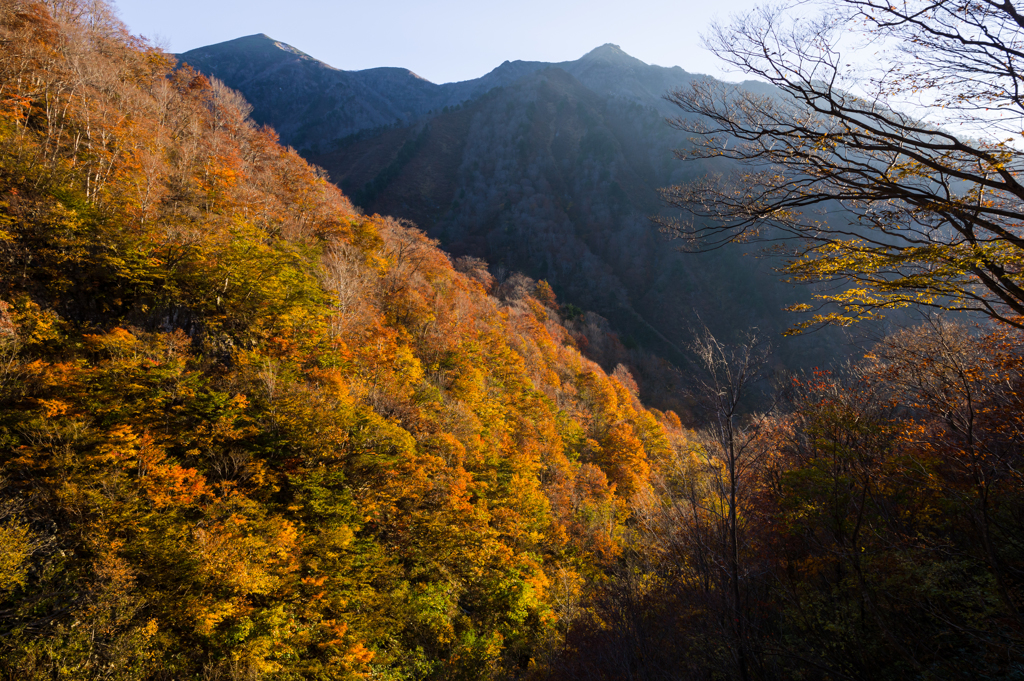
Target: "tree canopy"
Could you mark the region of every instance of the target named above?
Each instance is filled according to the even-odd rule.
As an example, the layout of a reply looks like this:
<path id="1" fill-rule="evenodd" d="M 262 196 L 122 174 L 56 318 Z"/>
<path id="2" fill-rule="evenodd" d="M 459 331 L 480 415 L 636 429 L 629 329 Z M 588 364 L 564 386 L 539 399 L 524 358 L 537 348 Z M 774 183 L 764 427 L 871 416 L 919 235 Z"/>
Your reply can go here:
<path id="1" fill-rule="evenodd" d="M 891 309 L 914 304 L 953 310 L 972 310 L 1020 328 L 1024 311 L 1024 108 L 1020 92 L 1020 69 L 1024 46 L 1024 19 L 1011 2 L 913 0 L 893 4 L 871 0 L 836 0 L 822 3 L 765 6 L 713 27 L 704 40 L 723 60 L 774 88 L 728 86 L 701 79 L 667 97 L 683 111 L 673 125 L 692 134 L 694 145 L 677 153 L 684 159 L 726 159 L 719 176 L 663 190 L 665 201 L 684 210 L 684 218 L 663 221 L 667 231 L 688 240 L 688 248 L 711 248 L 732 241 L 762 241 L 790 255 L 784 270 L 793 281 L 826 283 L 816 298 L 829 305 L 800 327 L 826 322 L 845 324 Z"/>
<path id="2" fill-rule="evenodd" d="M 360 213 L 321 173 L 250 120 L 244 99 L 128 33 L 105 2 L 0 0 L 0 634 L 0 677 L 23 679 L 478 679 L 536 673 L 572 620 L 586 591 L 620 556 L 632 498 L 650 488 L 650 468 L 684 438 L 679 419 L 644 409 L 625 368 L 614 378 L 582 355 L 558 317 L 552 288 L 519 275 L 497 283 L 482 264 L 463 273 L 413 225 Z"/>

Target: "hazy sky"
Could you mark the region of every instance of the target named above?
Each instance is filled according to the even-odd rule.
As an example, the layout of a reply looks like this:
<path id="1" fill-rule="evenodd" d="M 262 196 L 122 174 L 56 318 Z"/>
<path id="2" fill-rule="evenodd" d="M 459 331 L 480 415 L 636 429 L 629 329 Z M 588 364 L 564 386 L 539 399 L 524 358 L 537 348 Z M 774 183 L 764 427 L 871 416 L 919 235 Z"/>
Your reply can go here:
<path id="1" fill-rule="evenodd" d="M 603 43 L 617 43 L 623 50 L 645 62 L 740 80 L 740 75 L 724 72 L 714 56 L 701 49 L 699 35 L 715 17 L 723 18 L 756 5 L 756 0 L 675 1 L 665 0 L 521 0 L 498 2 L 487 0 L 366 0 L 360 2 L 320 0 L 115 0 L 121 16 L 131 29 L 175 52 L 263 32 L 338 68 L 354 70 L 383 66 L 403 66 L 436 83 L 477 78 L 506 60 L 562 61 L 575 59 Z"/>

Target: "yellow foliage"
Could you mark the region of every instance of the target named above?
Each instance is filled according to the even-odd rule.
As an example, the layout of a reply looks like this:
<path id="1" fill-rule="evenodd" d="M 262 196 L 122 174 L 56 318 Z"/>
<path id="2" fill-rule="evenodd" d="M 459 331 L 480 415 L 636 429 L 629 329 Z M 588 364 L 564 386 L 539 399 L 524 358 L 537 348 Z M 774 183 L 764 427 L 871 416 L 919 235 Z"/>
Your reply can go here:
<path id="1" fill-rule="evenodd" d="M 30 558 L 33 552 L 35 538 L 28 525 L 21 522 L 16 518 L 8 518 L 6 522 L 0 526 L 0 592 L 10 591 L 16 587 L 25 585 Z"/>

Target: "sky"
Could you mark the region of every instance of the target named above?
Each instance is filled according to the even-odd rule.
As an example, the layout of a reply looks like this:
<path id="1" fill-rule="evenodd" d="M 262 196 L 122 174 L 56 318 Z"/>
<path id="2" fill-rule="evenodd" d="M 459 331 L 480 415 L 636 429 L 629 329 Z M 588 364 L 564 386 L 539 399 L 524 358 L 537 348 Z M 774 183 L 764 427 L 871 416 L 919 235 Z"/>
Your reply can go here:
<path id="1" fill-rule="evenodd" d="M 572 60 L 605 43 L 615 43 L 629 54 L 650 64 L 679 66 L 688 71 L 741 81 L 741 74 L 724 70 L 723 65 L 700 45 L 700 35 L 712 21 L 753 8 L 757 0 L 629 0 L 523 0 L 496 2 L 489 0 L 287 0 L 114 0 L 122 20 L 135 32 L 175 53 L 252 34 L 265 33 L 337 68 L 355 70 L 384 66 L 405 67 L 436 84 L 478 78 L 508 59 L 553 62 Z"/>

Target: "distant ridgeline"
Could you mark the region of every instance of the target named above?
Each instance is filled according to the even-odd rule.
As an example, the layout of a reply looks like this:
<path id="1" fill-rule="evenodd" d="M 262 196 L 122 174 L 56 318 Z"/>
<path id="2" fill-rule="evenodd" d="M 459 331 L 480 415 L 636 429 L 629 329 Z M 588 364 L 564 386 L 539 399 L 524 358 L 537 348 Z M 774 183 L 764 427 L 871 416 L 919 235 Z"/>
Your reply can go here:
<path id="1" fill-rule="evenodd" d="M 798 320 L 783 307 L 809 299 L 809 291 L 784 284 L 772 272 L 772 259 L 745 258 L 739 246 L 700 256 L 680 255 L 648 219 L 664 209 L 656 190 L 716 169 L 706 165 L 680 163 L 671 152 L 688 142 L 663 120 L 678 112 L 661 97 L 672 88 L 685 86 L 695 77 L 681 69 L 647 65 L 608 43 L 573 62 L 507 62 L 477 80 L 436 85 L 400 68 L 340 71 L 261 34 L 191 51 L 178 58 L 240 92 L 252 103 L 254 120 L 271 126 L 306 158 L 322 168 L 367 213 L 381 213 L 411 220 L 455 255 L 477 256 L 490 262 L 494 273 L 516 271 L 548 281 L 562 300 L 605 317 L 611 322 L 601 355 L 591 346 L 586 350 L 608 369 L 623 361 L 633 367 L 645 393 L 661 403 L 670 390 L 663 365 L 647 356 L 652 353 L 686 367 L 685 348 L 698 317 L 723 338 L 755 325 L 774 340 L 777 361 L 791 369 L 829 365 L 848 351 L 838 331 L 782 340 L 780 333 Z M 750 82 L 742 86 L 761 90 L 768 86 Z"/>
<path id="2" fill-rule="evenodd" d="M 508 85 L 532 73 L 553 67 L 564 69 L 599 94 L 627 98 L 661 109 L 671 115 L 671 108 L 660 99 L 666 90 L 688 82 L 693 77 L 677 66 L 671 69 L 647 65 L 623 52 L 617 45 L 607 44 L 576 61 L 553 64 L 542 62 L 507 61 L 480 79 L 437 85 L 404 68 L 378 68 L 356 71 L 336 69 L 291 46 L 260 33 L 176 55 L 178 59 L 240 91 L 254 105 L 253 120 L 274 127 L 283 141 L 305 153 L 320 154 L 356 135 L 388 127 L 408 125 L 430 115 L 446 113 L 493 90 Z M 623 71 L 629 71 L 629 79 L 622 79 Z"/>

